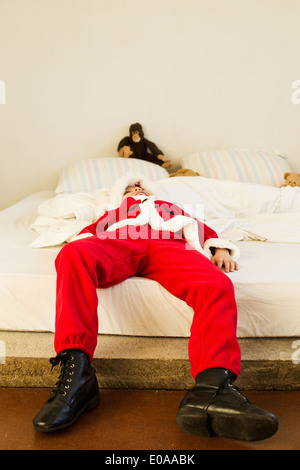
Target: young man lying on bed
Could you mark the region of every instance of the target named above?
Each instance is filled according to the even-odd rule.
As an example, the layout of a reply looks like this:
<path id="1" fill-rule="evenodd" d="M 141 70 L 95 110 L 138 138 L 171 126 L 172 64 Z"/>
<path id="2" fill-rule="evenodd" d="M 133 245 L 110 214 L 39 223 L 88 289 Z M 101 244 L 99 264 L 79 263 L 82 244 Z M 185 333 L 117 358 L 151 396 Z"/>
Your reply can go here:
<path id="1" fill-rule="evenodd" d="M 49 359 L 53 366 L 61 363 L 61 373 L 48 401 L 34 419 L 34 429 L 43 432 L 51 432 L 63 429 L 73 424 L 82 413 L 96 407 L 99 402 L 99 390 L 95 372 L 91 365 L 97 341 L 98 327 L 97 305 L 98 301 L 96 289 L 113 286 L 135 275 L 155 280 L 175 296 L 184 301 L 194 310 L 188 349 L 192 375 L 196 384 L 185 396 L 180 404 L 176 420 L 180 428 L 187 432 L 201 436 L 217 435 L 240 440 L 258 440 L 270 437 L 277 431 L 278 423 L 274 415 L 250 403 L 233 384 L 240 372 L 240 350 L 236 335 L 237 313 L 233 284 L 221 268 L 228 272 L 237 269 L 238 250 L 231 242 L 219 238 L 215 232 L 203 223 L 193 218 L 176 205 L 155 199 L 143 181 L 131 175 L 126 175 L 113 185 L 112 199 L 121 201 L 120 206 L 107 212 L 96 222 L 84 229 L 75 240 L 65 245 L 56 258 L 57 286 L 55 348 L 57 357 Z"/>

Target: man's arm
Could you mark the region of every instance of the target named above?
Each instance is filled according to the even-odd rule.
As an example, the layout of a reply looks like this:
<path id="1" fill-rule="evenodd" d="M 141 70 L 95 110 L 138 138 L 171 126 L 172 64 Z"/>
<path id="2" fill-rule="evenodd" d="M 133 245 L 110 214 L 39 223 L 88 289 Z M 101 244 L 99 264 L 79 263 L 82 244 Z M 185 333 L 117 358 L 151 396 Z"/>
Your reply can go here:
<path id="1" fill-rule="evenodd" d="M 231 272 L 238 269 L 238 265 L 235 260 L 239 255 L 239 250 L 233 243 L 228 240 L 224 240 L 219 238 L 216 232 L 203 222 L 196 219 L 198 226 L 199 240 L 202 247 L 211 253 L 211 261 L 220 268 L 221 270 L 224 266 L 225 272 Z M 191 215 L 183 211 L 179 206 L 169 203 L 168 202 L 169 208 L 173 213 L 173 215 L 184 215 L 191 218 Z"/>
<path id="2" fill-rule="evenodd" d="M 106 231 L 110 226 L 123 218 L 132 217 L 136 217 L 136 210 L 138 210 L 138 205 L 136 200 L 131 197 L 126 197 L 122 202 L 120 206 L 115 209 L 110 210 L 106 212 L 95 222 L 86 227 L 81 231 L 79 235 L 89 233 L 95 235 L 98 233 Z"/>

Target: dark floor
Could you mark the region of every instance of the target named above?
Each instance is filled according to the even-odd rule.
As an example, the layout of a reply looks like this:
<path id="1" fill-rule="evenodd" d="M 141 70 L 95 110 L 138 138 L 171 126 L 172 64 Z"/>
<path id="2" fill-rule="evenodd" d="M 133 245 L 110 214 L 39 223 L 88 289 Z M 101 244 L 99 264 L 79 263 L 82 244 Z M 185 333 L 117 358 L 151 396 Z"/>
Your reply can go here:
<path id="1" fill-rule="evenodd" d="M 101 390 L 101 403 L 99 407 L 81 416 L 72 427 L 59 433 L 43 434 L 33 430 L 32 420 L 49 396 L 49 389 L 18 389 L 0 388 L 0 450 L 7 450 L 106 450 L 300 450 L 300 391 L 282 392 L 248 392 L 243 394 L 252 402 L 276 414 L 279 420 L 279 429 L 276 435 L 264 441 L 245 443 L 217 437 L 211 438 L 202 438 L 186 434 L 178 428 L 175 421 L 178 405 L 185 392 L 133 390 Z"/>

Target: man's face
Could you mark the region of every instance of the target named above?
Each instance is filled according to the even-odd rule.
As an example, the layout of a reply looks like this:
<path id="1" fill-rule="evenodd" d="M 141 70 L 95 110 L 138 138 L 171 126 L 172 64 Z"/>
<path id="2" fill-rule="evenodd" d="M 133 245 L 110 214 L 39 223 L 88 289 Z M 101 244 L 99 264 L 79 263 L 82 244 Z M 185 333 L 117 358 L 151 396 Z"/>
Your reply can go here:
<path id="1" fill-rule="evenodd" d="M 140 195 L 149 196 L 151 195 L 151 192 L 148 190 L 142 187 L 140 182 L 138 182 L 134 185 L 131 185 L 126 187 L 124 194 L 123 199 L 130 196 L 136 196 Z"/>

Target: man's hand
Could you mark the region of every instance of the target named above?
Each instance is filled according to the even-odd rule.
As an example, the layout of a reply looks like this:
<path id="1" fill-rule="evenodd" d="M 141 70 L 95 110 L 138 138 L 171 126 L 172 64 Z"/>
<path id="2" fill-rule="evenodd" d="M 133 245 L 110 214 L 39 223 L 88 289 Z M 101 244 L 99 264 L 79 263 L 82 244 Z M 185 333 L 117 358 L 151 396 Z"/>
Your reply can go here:
<path id="1" fill-rule="evenodd" d="M 216 248 L 215 252 L 212 258 L 212 262 L 216 265 L 221 269 L 224 265 L 225 272 L 233 272 L 234 270 L 238 270 L 238 265 L 231 257 L 228 250 L 224 249 Z"/>

